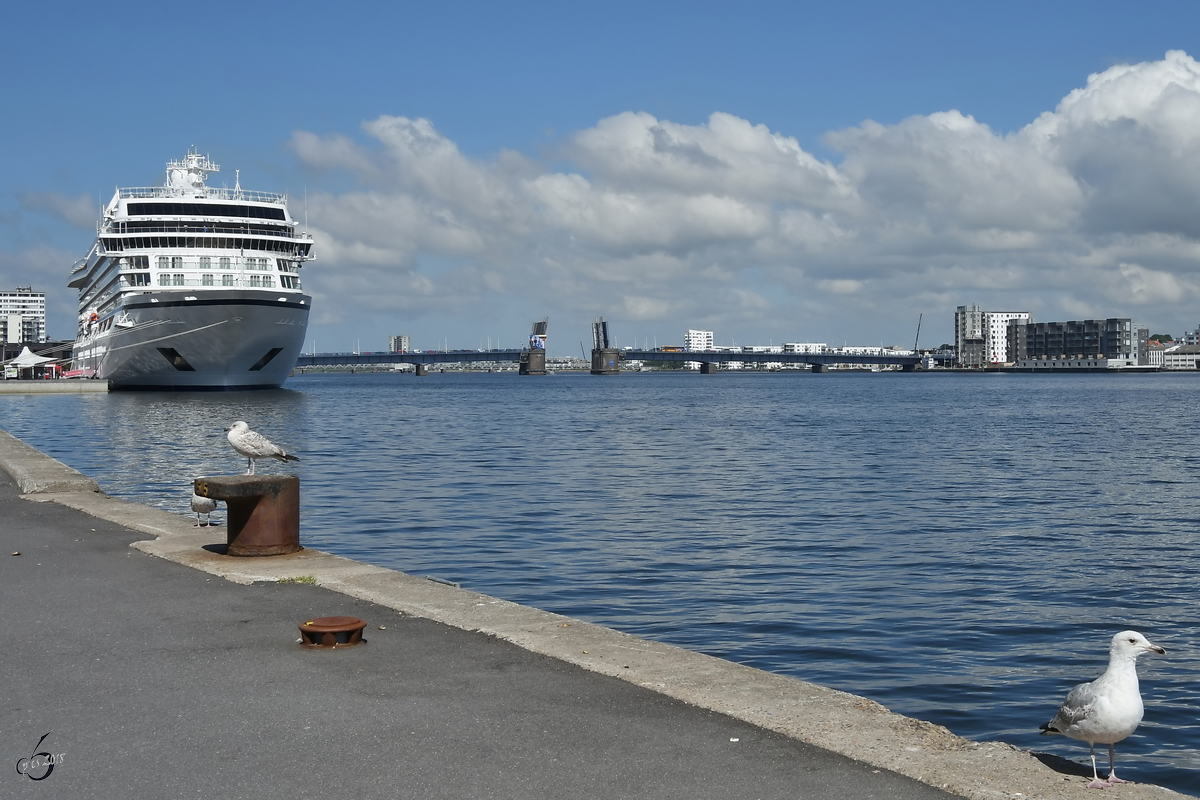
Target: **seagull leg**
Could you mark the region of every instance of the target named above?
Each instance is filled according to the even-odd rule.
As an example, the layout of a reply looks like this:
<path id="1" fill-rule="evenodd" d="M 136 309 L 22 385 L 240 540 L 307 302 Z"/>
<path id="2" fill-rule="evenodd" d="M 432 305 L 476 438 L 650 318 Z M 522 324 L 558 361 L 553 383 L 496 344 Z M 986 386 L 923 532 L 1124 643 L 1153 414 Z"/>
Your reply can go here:
<path id="1" fill-rule="evenodd" d="M 1107 781 L 1109 784 L 1128 783 L 1127 781 L 1118 778 L 1115 773 L 1115 752 L 1114 747 L 1111 743 L 1109 746 L 1110 768 L 1110 772 Z"/>
<path id="2" fill-rule="evenodd" d="M 247 468 L 246 475 L 254 475 L 254 459 L 249 457 L 248 458 L 248 464 Z"/>
<path id="3" fill-rule="evenodd" d="M 200 522 L 200 513 L 196 512 L 197 523 L 193 526 L 196 527 L 201 527 Z"/>
<path id="4" fill-rule="evenodd" d="M 1096 760 L 1094 752 L 1094 744 L 1089 742 L 1090 755 L 1093 768 L 1093 780 L 1087 786 L 1087 788 L 1103 789 L 1109 786 L 1108 782 L 1099 779 L 1096 764 Z"/>

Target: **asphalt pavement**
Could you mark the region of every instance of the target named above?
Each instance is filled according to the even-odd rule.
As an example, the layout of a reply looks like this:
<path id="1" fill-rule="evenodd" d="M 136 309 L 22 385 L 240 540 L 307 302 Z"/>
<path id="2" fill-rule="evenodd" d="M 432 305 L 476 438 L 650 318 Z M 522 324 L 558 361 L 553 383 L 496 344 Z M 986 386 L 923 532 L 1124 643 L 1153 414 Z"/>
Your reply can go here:
<path id="1" fill-rule="evenodd" d="M 305 583 L 256 582 L 244 585 L 141 552 L 129 544 L 151 536 L 62 505 L 23 499 L 10 476 L 0 471 L 0 756 L 7 760 L 0 795 L 7 798 L 521 798 L 930 798 L 950 796 L 923 783 L 630 683 L 537 653 L 485 633 L 463 630 Z M 300 624 L 312 618 L 343 615 L 367 620 L 366 645 L 330 650 L 305 649 L 297 642 Z"/>

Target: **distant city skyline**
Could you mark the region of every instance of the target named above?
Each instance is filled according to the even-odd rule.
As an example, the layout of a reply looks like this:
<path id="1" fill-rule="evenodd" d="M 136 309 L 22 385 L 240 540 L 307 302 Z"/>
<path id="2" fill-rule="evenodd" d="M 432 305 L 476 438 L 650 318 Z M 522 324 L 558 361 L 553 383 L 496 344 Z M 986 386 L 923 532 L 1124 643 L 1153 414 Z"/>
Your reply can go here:
<path id="1" fill-rule="evenodd" d="M 47 295 L 47 335 L 71 338 L 76 312 L 67 272 L 91 245 L 100 208 L 116 186 L 158 185 L 166 162 L 195 146 L 223 167 L 209 182 L 283 192 L 314 235 L 316 260 L 301 275 L 314 307 L 305 351 L 385 350 L 400 329 L 417 349 L 522 346 L 534 321 L 549 316 L 549 354 L 575 354 L 597 315 L 608 320 L 615 345 L 680 343 L 687 329 L 713 330 L 716 345 L 794 341 L 911 346 L 921 314 L 923 343 L 952 342 L 957 306 L 1026 310 L 1039 320 L 1128 317 L 1177 336 L 1200 325 L 1200 65 L 1200 8 L 1186 2 L 1015 2 L 996 8 L 932 2 L 559 5 L 540 3 L 365 4 L 344 15 L 307 1 L 278 11 L 217 1 L 192 31 L 158 5 L 20 6 L 12 14 L 3 72 L 11 124 L 0 130 L 6 161 L 0 176 L 0 290 L 26 284 Z M 101 39 L 115 75 L 98 71 L 94 43 Z"/>

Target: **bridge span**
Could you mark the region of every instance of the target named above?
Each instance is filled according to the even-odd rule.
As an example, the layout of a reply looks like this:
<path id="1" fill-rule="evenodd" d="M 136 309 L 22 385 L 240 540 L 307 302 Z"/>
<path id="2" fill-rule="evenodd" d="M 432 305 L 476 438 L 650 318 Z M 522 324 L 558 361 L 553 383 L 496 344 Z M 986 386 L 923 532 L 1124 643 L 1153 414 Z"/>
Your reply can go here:
<path id="1" fill-rule="evenodd" d="M 810 366 L 814 372 L 825 372 L 833 365 L 898 366 L 904 371 L 915 371 L 924 358 L 920 353 L 902 353 L 877 355 L 840 353 L 831 351 L 816 353 L 745 352 L 711 351 L 688 351 L 655 349 L 651 350 L 618 350 L 618 361 L 646 361 L 676 363 L 699 362 L 702 374 L 715 372 L 716 365 L 722 363 L 785 364 Z"/>
<path id="2" fill-rule="evenodd" d="M 457 350 L 406 352 L 330 353 L 300 355 L 297 361 L 297 368 L 323 366 L 368 366 L 410 364 L 427 366 L 431 364 L 450 363 L 520 362 L 522 354 L 529 351 L 521 349 L 494 349 L 492 350 Z"/>
<path id="3" fill-rule="evenodd" d="M 899 367 L 904 371 L 915 371 L 926 358 L 943 366 L 953 357 L 948 353 L 923 354 L 915 351 L 898 351 L 868 354 L 829 349 L 818 352 L 737 352 L 725 350 L 687 351 L 674 347 L 645 350 L 615 348 L 610 345 L 607 323 L 598 317 L 593 324 L 593 349 L 591 355 L 591 373 L 599 375 L 619 374 L 622 362 L 699 363 L 701 374 L 714 374 L 721 363 L 806 365 L 814 372 L 826 372 L 833 366 Z M 334 366 L 353 367 L 413 364 L 418 375 L 426 375 L 431 364 L 468 363 L 518 363 L 520 374 L 546 375 L 547 318 L 535 323 L 527 347 L 519 349 L 460 350 L 401 352 L 303 354 L 297 358 L 297 369 Z"/>

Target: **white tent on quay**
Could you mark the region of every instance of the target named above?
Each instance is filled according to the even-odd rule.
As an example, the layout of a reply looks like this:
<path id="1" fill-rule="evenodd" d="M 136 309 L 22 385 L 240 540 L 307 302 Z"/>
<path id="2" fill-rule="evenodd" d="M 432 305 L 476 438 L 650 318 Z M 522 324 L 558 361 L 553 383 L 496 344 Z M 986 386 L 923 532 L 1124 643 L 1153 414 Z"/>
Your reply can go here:
<path id="1" fill-rule="evenodd" d="M 20 354 L 5 365 L 10 366 L 20 369 L 28 368 L 55 360 L 55 359 L 34 354 L 29 350 L 28 346 L 24 346 Z"/>

